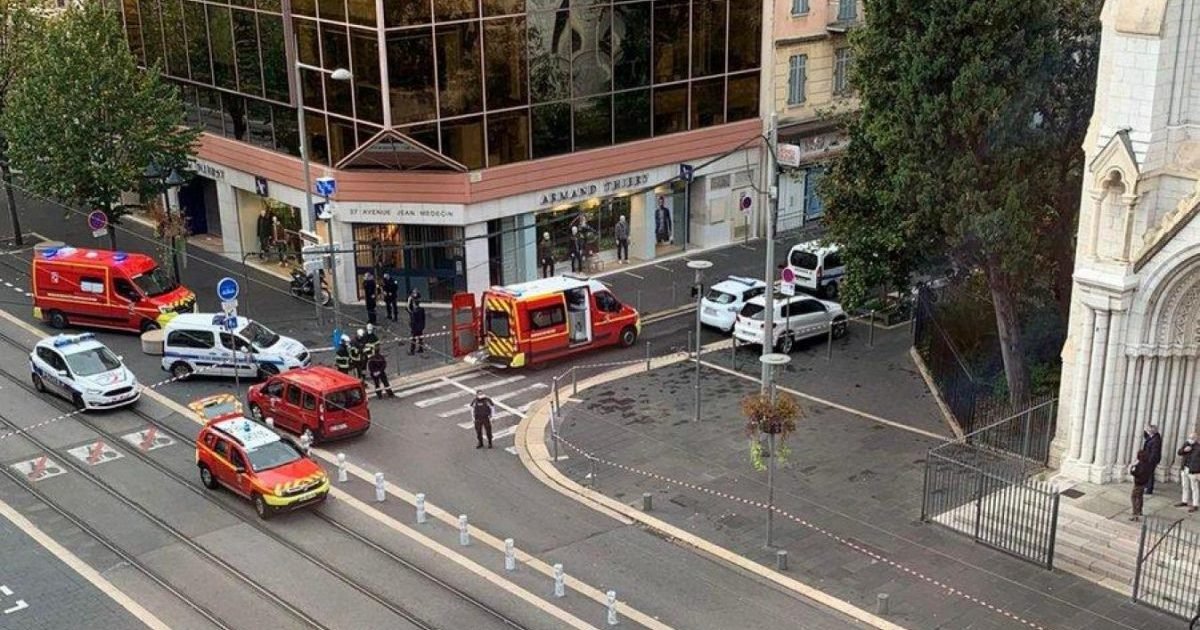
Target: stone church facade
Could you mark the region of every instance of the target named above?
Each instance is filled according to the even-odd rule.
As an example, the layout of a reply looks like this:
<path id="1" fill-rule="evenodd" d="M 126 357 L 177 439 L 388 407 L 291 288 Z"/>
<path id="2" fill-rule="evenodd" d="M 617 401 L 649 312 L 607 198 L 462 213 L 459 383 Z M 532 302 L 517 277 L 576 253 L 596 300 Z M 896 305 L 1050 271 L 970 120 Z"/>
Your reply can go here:
<path id="1" fill-rule="evenodd" d="M 1064 346 L 1060 406 L 1051 460 L 1066 478 L 1104 483 L 1125 479 L 1146 424 L 1157 424 L 1165 439 L 1163 476 L 1173 471 L 1176 445 L 1200 424 L 1200 185 L 1200 0 L 1107 0 L 1102 15 L 1103 32 L 1094 112 L 1084 146 L 1087 160 L 1076 245 L 1076 262 L 1068 338 Z"/>

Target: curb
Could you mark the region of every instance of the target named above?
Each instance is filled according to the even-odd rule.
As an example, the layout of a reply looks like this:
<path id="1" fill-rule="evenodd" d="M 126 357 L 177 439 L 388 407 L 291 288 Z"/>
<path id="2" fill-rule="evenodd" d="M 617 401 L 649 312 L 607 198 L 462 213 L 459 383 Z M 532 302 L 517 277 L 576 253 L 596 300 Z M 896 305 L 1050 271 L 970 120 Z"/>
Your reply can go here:
<path id="1" fill-rule="evenodd" d="M 924 361 L 914 346 L 908 350 L 910 357 L 917 368 L 927 387 L 933 396 L 945 422 L 957 439 L 962 439 L 966 435 L 942 396 L 940 390 L 935 384 L 931 375 Z"/>
<path id="2" fill-rule="evenodd" d="M 759 563 L 593 490 L 584 487 L 564 475 L 555 467 L 545 441 L 550 405 L 548 396 L 519 423 L 515 437 L 515 443 L 521 462 L 533 476 L 560 493 L 627 524 L 635 522 L 677 544 L 692 548 L 774 584 L 793 594 L 804 597 L 874 628 L 882 630 L 906 630 L 905 628 L 781 573 L 770 569 Z M 579 383 L 579 389 L 586 389 L 641 372 L 646 369 L 644 364 L 635 364 L 586 379 Z M 651 369 L 669 366 L 688 359 L 684 352 L 672 356 L 651 359 Z"/>

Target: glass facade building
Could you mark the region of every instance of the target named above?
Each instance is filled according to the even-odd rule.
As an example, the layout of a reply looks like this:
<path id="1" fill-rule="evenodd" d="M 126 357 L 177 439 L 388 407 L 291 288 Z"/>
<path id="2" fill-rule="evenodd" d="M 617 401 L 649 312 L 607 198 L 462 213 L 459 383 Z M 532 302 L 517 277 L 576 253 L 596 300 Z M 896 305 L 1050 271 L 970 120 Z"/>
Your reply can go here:
<path id="1" fill-rule="evenodd" d="M 313 162 L 339 168 L 353 168 L 352 154 L 386 129 L 396 131 L 468 169 L 489 168 L 758 117 L 762 0 L 385 0 L 211 0 L 121 0 L 129 47 L 145 66 L 156 66 L 180 86 L 191 123 L 209 132 L 298 157 L 299 145 L 289 51 L 294 33 L 299 61 L 325 71 L 302 70 L 304 107 Z M 349 82 L 332 81 L 328 71 L 346 67 L 354 76 Z"/>

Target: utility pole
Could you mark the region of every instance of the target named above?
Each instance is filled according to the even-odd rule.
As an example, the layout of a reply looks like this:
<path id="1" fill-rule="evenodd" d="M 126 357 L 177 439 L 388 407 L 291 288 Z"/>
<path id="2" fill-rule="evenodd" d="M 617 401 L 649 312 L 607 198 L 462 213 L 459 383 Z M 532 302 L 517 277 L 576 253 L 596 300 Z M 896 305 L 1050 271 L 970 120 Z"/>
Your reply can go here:
<path id="1" fill-rule="evenodd" d="M 778 189 L 778 170 L 775 158 L 778 141 L 778 115 L 773 111 L 770 115 L 770 124 L 768 132 L 768 149 L 766 157 L 767 194 L 768 198 L 765 208 L 765 280 L 767 288 L 764 294 L 764 322 L 762 352 L 763 356 L 774 352 L 774 284 L 776 275 L 775 264 L 775 216 L 777 211 Z M 770 380 L 773 374 L 770 363 L 763 362 L 761 373 L 761 392 L 764 396 L 770 393 Z"/>
<path id="2" fill-rule="evenodd" d="M 712 262 L 705 260 L 692 260 L 687 263 L 687 267 L 694 270 L 695 274 L 696 312 L 695 347 L 695 373 L 694 388 L 695 392 L 694 421 L 699 422 L 701 411 L 701 390 L 700 386 L 701 372 L 701 314 L 703 299 L 703 271 L 712 267 Z"/>

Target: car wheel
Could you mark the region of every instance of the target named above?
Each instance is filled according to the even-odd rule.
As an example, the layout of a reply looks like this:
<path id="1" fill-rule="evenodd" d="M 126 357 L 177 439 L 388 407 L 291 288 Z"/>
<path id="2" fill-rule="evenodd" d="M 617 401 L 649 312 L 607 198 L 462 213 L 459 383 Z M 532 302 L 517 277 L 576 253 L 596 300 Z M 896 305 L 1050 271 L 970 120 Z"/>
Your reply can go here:
<path id="1" fill-rule="evenodd" d="M 51 327 L 58 329 L 65 329 L 69 324 L 68 320 L 65 314 L 58 310 L 51 310 L 48 315 L 48 321 Z"/>
<path id="2" fill-rule="evenodd" d="M 273 364 L 268 364 L 260 364 L 259 368 L 259 374 L 260 378 L 265 379 L 279 374 L 280 372 L 279 368 Z"/>
<path id="3" fill-rule="evenodd" d="M 72 395 L 72 403 L 74 407 L 78 410 L 85 410 L 86 406 L 80 394 L 76 393 Z"/>
<path id="4" fill-rule="evenodd" d="M 848 332 L 848 327 L 847 320 L 843 319 L 833 322 L 833 339 L 840 339 L 846 336 Z"/>
<path id="5" fill-rule="evenodd" d="M 330 306 L 332 303 L 332 296 L 330 291 L 323 289 L 320 293 L 320 304 L 323 306 Z"/>
<path id="6" fill-rule="evenodd" d="M 175 380 L 186 380 L 193 372 L 192 368 L 185 362 L 180 361 L 175 363 L 171 366 L 170 373 Z"/>
<path id="7" fill-rule="evenodd" d="M 255 510 L 257 515 L 264 520 L 269 520 L 273 515 L 261 494 L 255 494 L 253 500 Z"/>
<path id="8" fill-rule="evenodd" d="M 249 408 L 252 419 L 261 423 L 265 421 L 264 415 L 260 406 L 254 403 L 250 403 Z"/>
<path id="9" fill-rule="evenodd" d="M 832 301 L 837 301 L 839 294 L 839 284 L 835 280 L 824 287 L 824 297 Z"/>
<path id="10" fill-rule="evenodd" d="M 622 347 L 631 347 L 636 342 L 637 336 L 637 332 L 635 328 L 631 326 L 623 328 L 620 334 L 620 343 Z"/>
<path id="11" fill-rule="evenodd" d="M 140 331 L 143 333 L 153 330 L 157 330 L 161 328 L 158 323 L 154 321 L 150 320 L 143 320 L 140 326 Z"/>
<path id="12" fill-rule="evenodd" d="M 32 374 L 32 381 L 35 388 L 39 393 L 46 393 L 47 389 L 44 382 L 40 376 L 36 374 Z"/>
<path id="13" fill-rule="evenodd" d="M 218 489 L 219 485 L 208 466 L 201 464 L 199 468 L 200 479 L 204 487 L 213 490 Z"/>
<path id="14" fill-rule="evenodd" d="M 777 344 L 777 351 L 783 354 L 790 354 L 794 348 L 794 339 L 791 333 L 785 333 Z"/>

